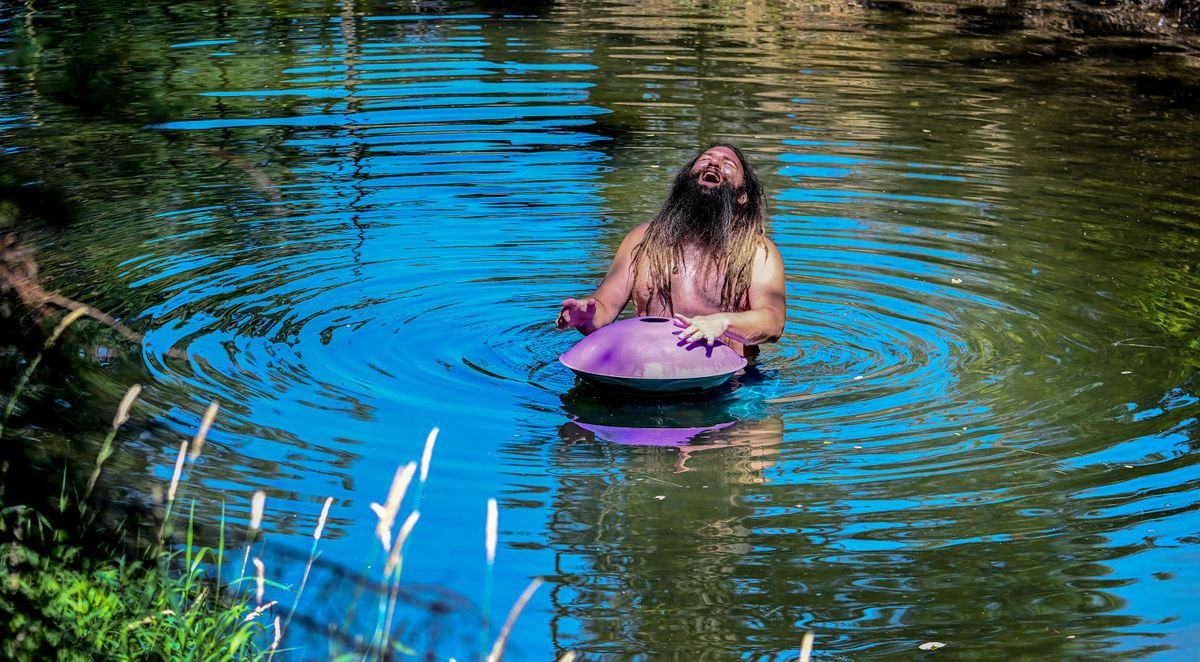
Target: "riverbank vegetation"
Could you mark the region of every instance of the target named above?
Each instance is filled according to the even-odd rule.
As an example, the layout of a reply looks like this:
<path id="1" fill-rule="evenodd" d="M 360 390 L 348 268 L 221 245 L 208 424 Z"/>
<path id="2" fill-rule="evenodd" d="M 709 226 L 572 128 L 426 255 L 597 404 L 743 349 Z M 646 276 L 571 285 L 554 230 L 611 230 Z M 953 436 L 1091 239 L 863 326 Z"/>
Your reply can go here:
<path id="1" fill-rule="evenodd" d="M 263 615 L 245 600 L 221 595 L 201 566 L 214 552 L 210 548 L 187 545 L 180 551 L 162 551 L 131 557 L 118 545 L 98 539 L 94 533 L 61 524 L 75 506 L 65 494 L 62 509 L 47 515 L 44 510 L 24 505 L 4 505 L 0 520 L 0 533 L 10 540 L 4 544 L 2 568 L 4 586 L 0 593 L 0 612 L 7 615 L 0 627 L 0 655 L 12 660 L 69 659 L 142 659 L 160 656 L 169 659 L 241 660 L 260 659 L 269 654 L 259 642 L 264 629 Z"/>
<path id="2" fill-rule="evenodd" d="M 170 392 L 172 380 L 145 375 L 138 335 L 115 322 L 119 320 L 144 331 L 143 323 L 169 332 L 161 333 L 190 351 L 185 332 L 169 333 L 171 325 L 214 312 L 224 313 L 208 323 L 232 336 L 283 346 L 292 341 L 287 330 L 294 302 L 257 289 L 252 304 L 227 305 L 205 287 L 229 274 L 218 270 L 172 275 L 167 267 L 139 268 L 133 260 L 162 254 L 193 255 L 197 264 L 281 245 L 296 247 L 295 239 L 327 231 L 322 219 L 341 220 L 335 213 L 309 220 L 302 191 L 327 176 L 323 163 L 354 163 L 357 180 L 346 179 L 357 191 L 372 183 L 370 167 L 358 167 L 386 151 L 371 153 L 372 140 L 386 138 L 387 126 L 376 137 L 361 133 L 346 154 L 338 154 L 339 135 L 312 134 L 297 126 L 227 128 L 213 131 L 157 130 L 152 123 L 213 117 L 231 121 L 259 116 L 302 117 L 317 113 L 302 94 L 283 94 L 266 102 L 238 91 L 290 89 L 295 62 L 314 53 L 325 54 L 346 70 L 378 66 L 354 60 L 383 35 L 384 22 L 368 23 L 372 14 L 390 7 L 384 2 L 296 3 L 284 0 L 125 4 L 86 0 L 65 5 L 35 1 L 0 8 L 4 40 L 0 45 L 0 82 L 11 91 L 13 141 L 0 170 L 0 348 L 1 397 L 20 389 L 36 367 L 39 372 L 22 397 L 0 398 L 8 428 L 0 437 L 3 480 L 0 484 L 0 657 L 38 660 L 52 655 L 85 659 L 151 656 L 258 659 L 272 655 L 278 612 L 285 630 L 290 607 L 308 595 L 313 603 L 329 599 L 326 585 L 270 586 L 237 528 L 236 545 L 227 545 L 223 521 L 212 517 L 220 502 L 199 496 L 194 517 L 191 503 L 172 489 L 155 499 L 149 475 L 161 464 L 170 435 L 148 423 L 143 430 L 128 422 L 106 423 L 122 393 L 113 384 L 168 382 L 154 400 L 178 404 L 193 396 L 197 402 L 178 410 L 198 417 L 209 394 Z M 848 149 L 864 178 L 844 187 L 848 192 L 872 195 L 910 189 L 892 186 L 894 173 L 871 172 L 875 146 L 920 144 L 925 164 L 969 164 L 980 177 L 969 182 L 989 204 L 1006 203 L 1014 212 L 956 220 L 948 234 L 994 222 L 1043 227 L 1073 227 L 1080 216 L 1070 210 L 1086 201 L 1080 195 L 1092 189 L 1077 183 L 1089 175 L 1099 181 L 1144 182 L 1129 193 L 1168 202 L 1148 206 L 1140 224 L 1162 228 L 1154 234 L 1128 231 L 1129 224 L 1093 219 L 1080 222 L 1074 245 L 1057 259 L 1038 259 L 1055 253 L 998 242 L 978 262 L 1010 263 L 995 257 L 1009 251 L 1028 273 L 1028 296 L 1066 299 L 1072 290 L 1063 284 L 1077 273 L 1064 268 L 1057 280 L 1035 278 L 1046 263 L 1076 264 L 1078 255 L 1144 240 L 1157 243 L 1132 257 L 1148 261 L 1138 272 L 1142 285 L 1094 285 L 1113 306 L 1138 307 L 1170 340 L 1193 348 L 1184 360 L 1200 355 L 1194 309 L 1194 243 L 1188 238 L 1189 198 L 1177 164 L 1190 158 L 1185 124 L 1171 128 L 1181 115 L 1176 107 L 1193 107 L 1200 95 L 1181 62 L 1194 62 L 1192 30 L 1200 26 L 1196 0 L 1088 2 L 910 2 L 890 0 L 839 3 L 873 26 L 881 15 L 896 14 L 882 40 L 867 29 L 808 32 L 786 28 L 801 2 L 753 2 L 702 7 L 703 19 L 681 26 L 678 9 L 695 9 L 691 4 L 668 1 L 637 5 L 643 28 L 675 32 L 674 38 L 630 43 L 632 31 L 605 29 L 584 39 L 589 58 L 601 63 L 653 56 L 648 66 L 602 72 L 587 93 L 589 103 L 613 112 L 579 128 L 613 139 L 597 147 L 616 173 L 643 162 L 629 156 L 649 146 L 673 145 L 676 138 L 648 140 L 658 128 L 675 127 L 705 135 L 729 126 L 753 126 L 769 101 L 773 119 L 785 112 L 798 116 L 780 123 L 819 127 L 826 135 L 861 138 L 863 144 Z M 365 605 L 338 643 L 350 649 L 356 633 L 363 633 L 362 645 L 381 653 L 394 643 L 386 634 L 397 617 L 400 562 L 391 558 L 418 524 L 417 511 L 401 512 L 402 490 L 378 500 L 379 541 L 371 553 L 382 570 L 365 579 L 359 566 L 338 579 L 349 593 L 363 587 Z M 854 81 L 862 96 L 825 94 L 820 104 L 800 103 L 800 97 L 832 90 L 835 76 L 813 68 L 810 87 L 782 95 L 808 60 L 797 55 L 835 38 L 847 41 L 849 52 L 883 51 L 868 69 L 876 74 Z M 902 31 L 920 32 L 921 17 L 953 15 L 954 30 L 981 38 L 957 41 L 935 64 L 971 71 L 988 83 L 960 96 L 953 93 L 956 76 L 940 80 L 926 60 L 894 45 L 919 43 Z M 280 466 L 232 442 L 211 455 L 204 475 L 193 474 L 193 485 L 230 485 L 245 467 L 266 476 Z M 661 548 L 656 557 L 566 554 L 564 559 L 595 559 L 614 571 L 650 585 L 674 580 L 660 569 L 678 567 Z M 1073 593 L 1032 573 L 990 586 L 1003 598 L 1011 586 L 1050 585 L 1037 599 L 1055 619 L 1036 614 L 1049 628 L 1064 624 L 1084 628 L 1061 607 Z M 233 35 L 245 45 L 238 57 L 186 56 L 185 39 L 161 27 L 182 24 L 194 25 L 196 37 Z M 638 642 L 668 641 L 680 619 L 661 617 L 668 612 L 642 608 L 608 619 L 615 640 L 624 621 L 644 621 Z M 647 187 L 605 174 L 604 193 L 614 209 L 638 209 Z M 57 321 L 83 310 L 67 349 L 48 350 L 40 366 L 28 362 L 40 349 Z M 683 95 L 679 113 L 642 97 L 669 76 L 678 76 L 695 95 Z M 582 513 L 597 512 L 590 494 L 610 492 L 570 487 L 553 508 L 583 522 Z M 297 439 L 287 440 L 313 457 L 292 466 L 309 469 L 324 461 L 365 464 L 373 460 L 355 448 L 321 455 Z M 251 374 L 256 366 L 231 362 L 234 370 L 211 369 L 214 383 L 244 393 L 258 385 L 233 370 Z M 345 222 L 352 235 L 350 243 L 328 242 L 324 248 L 347 247 L 357 261 L 367 234 L 386 226 L 363 223 L 357 214 Z M 720 60 L 723 74 L 747 72 L 726 54 L 750 50 L 761 55 L 765 66 L 753 69 L 754 76 L 703 76 Z M 1044 537 L 1080 554 L 1070 557 L 1100 568 L 1111 556 L 1058 536 L 1056 528 Z M 1133 627 L 1128 621 L 1102 620 L 1103 608 L 1081 597 L 1088 632 Z M 607 586 L 589 587 L 596 599 L 564 599 L 563 614 L 597 612 L 591 605 L 608 606 Z M 715 108 L 744 103 L 745 123 L 727 123 L 719 111 L 703 121 L 688 119 L 694 108 Z M 508 61 L 517 42 L 495 38 L 479 52 L 481 61 Z M 1084 79 L 1063 75 L 1080 71 L 1052 64 L 1096 55 L 1093 71 L 1114 73 Z M 1047 379 L 1045 397 L 1026 396 L 1031 401 L 1055 403 L 1083 392 L 1064 389 L 1062 380 Z M 998 576 L 986 555 L 1000 548 L 977 546 L 978 557 L 963 554 L 964 576 L 974 577 L 973 561 Z M 553 533 L 549 543 L 572 551 L 597 544 L 579 534 Z M 628 547 L 636 536 L 616 527 L 599 539 L 611 548 Z M 688 596 L 703 594 L 701 590 L 683 591 L 665 584 L 672 597 L 662 603 L 683 607 L 675 614 L 686 614 Z M 1080 415 L 1048 430 L 1061 437 L 1063 431 L 1097 426 Z M 1097 110 L 1091 126 L 1112 129 L 1081 132 L 1075 116 L 1093 105 Z M 274 223 L 281 198 L 294 205 L 296 223 Z M 948 182 L 947 175 L 918 179 L 926 174 L 880 163 L 917 182 Z M 1047 513 L 1060 507 L 1030 480 L 1013 483 L 1049 503 Z M 1164 351 L 1121 331 L 1111 346 L 1129 345 Z M 999 600 L 991 609 L 1024 618 L 1020 602 Z M 163 217 L 164 213 L 209 207 L 216 209 L 210 223 L 207 215 Z M 157 362 L 177 359 L 172 348 L 144 351 L 146 359 Z M 1112 67 L 1114 61 L 1135 57 L 1146 64 L 1132 73 Z M 1097 320 L 1108 314 L 1083 302 L 1071 313 Z M 1062 531 L 1074 526 L 1119 529 L 1086 521 L 1080 524 L 1065 515 L 1056 519 Z M 955 137 L 927 140 L 921 126 L 944 127 Z M 469 611 L 473 606 L 440 597 L 435 609 Z M 231 496 L 231 503 L 248 504 L 256 486 L 238 482 L 243 494 Z M 1161 116 L 1162 131 L 1150 131 L 1133 117 Z M 162 304 L 187 286 L 196 286 L 193 300 Z M 782 548 L 801 559 L 817 552 L 796 542 Z M 782 623 L 790 610 L 769 605 L 762 612 Z M 1059 473 L 1051 477 L 1082 486 L 1088 475 Z M 321 536 L 318 501 L 307 510 L 319 526 L 314 530 L 313 549 Z M 1008 520 L 1016 530 L 1034 531 L 1023 513 Z M 571 3 L 536 3 L 543 11 L 569 12 Z M 1123 147 L 1111 158 L 1093 149 L 1104 142 Z M 949 614 L 917 614 L 940 626 L 953 620 Z M 880 207 L 870 209 L 907 219 L 905 207 Z M 347 469 L 328 480 L 350 482 L 363 474 Z M 71 361 L 86 354 L 87 369 L 104 377 L 93 379 Z M 648 526 L 647 540 L 679 523 L 663 519 L 660 530 Z M 260 584 L 279 593 L 279 604 L 257 594 Z M 1129 386 L 1126 400 L 1145 402 L 1150 396 Z M 727 515 L 727 522 L 738 522 L 753 515 L 749 508 Z M 1034 325 L 1021 342 L 1033 344 L 1044 327 Z M 412 468 L 402 468 L 397 485 L 415 481 Z M 139 440 L 138 445 L 114 451 L 114 439 Z M 104 478 L 139 484 L 111 491 Z M 711 575 L 729 584 L 747 575 L 731 573 Z M 170 371 L 172 376 L 208 367 L 198 363 Z M 184 419 L 141 411 L 147 421 Z M 178 462 L 184 463 L 199 450 L 193 440 Z M 246 426 L 235 437 L 256 440 L 256 430 Z M 955 189 L 945 188 L 945 199 L 971 197 Z M 371 107 L 353 95 L 349 95 L 348 108 Z M 1012 367 L 1007 356 L 996 356 L 996 370 Z M 896 570 L 895 586 L 909 586 L 901 570 Z M 840 572 L 825 585 L 843 586 L 845 577 Z M 87 335 L 105 333 L 109 341 L 93 343 Z M 240 279 L 222 280 L 233 284 L 224 296 L 233 297 Z M 925 88 L 912 84 L 924 77 L 938 83 Z M 345 614 L 313 622 L 320 629 Z M 1076 336 L 1064 334 L 1064 343 L 1083 346 Z M 294 646 L 293 637 L 282 636 L 278 647 Z M 441 5 L 424 4 L 412 9 L 423 13 Z M 928 599 L 926 603 L 958 608 L 947 601 Z M 998 397 L 993 401 L 1003 413 L 1008 400 Z M 495 554 L 493 523 L 488 568 Z M 1026 327 L 1003 328 L 1013 338 Z M 33 259 L 35 247 L 42 251 L 41 268 Z M 1031 231 L 1023 237 L 1054 243 Z M 1032 553 L 1020 545 L 1013 559 Z M 813 189 L 832 178 L 817 175 Z M 229 570 L 223 578 L 211 572 L 213 567 Z M 364 410 L 356 405 L 347 416 L 361 416 Z M 993 236 L 982 230 L 973 235 L 987 241 Z M 284 492 L 285 488 L 263 482 L 266 489 Z M 292 568 L 304 568 L 305 558 L 300 555 Z M 427 472 L 428 460 L 421 463 L 420 482 Z M 826 202 L 819 213 L 840 208 Z M 92 419 L 103 423 L 80 432 Z M 383 184 L 378 191 L 388 193 L 394 184 Z M 243 511 L 229 521 L 245 522 Z M 71 231 L 57 231 L 77 219 Z M 797 234 L 798 241 L 808 242 L 809 234 Z M 1004 347 L 981 341 L 981 348 Z M 1000 444 L 983 436 L 980 444 Z M 371 518 L 363 505 L 357 515 Z M 859 218 L 850 211 L 837 217 Z M 913 223 L 913 228 L 940 227 Z M 794 97 L 796 108 L 783 102 Z M 1112 557 L 1130 554 L 1119 549 Z M 1072 412 L 1088 411 L 1078 404 Z M 1070 93 L 1053 93 L 1064 86 Z M 556 133 L 555 140 L 571 137 Z"/>
<path id="3" fill-rule="evenodd" d="M 5 434 L 33 374 L 75 321 L 91 316 L 81 309 L 63 315 L 38 352 L 26 365 L 0 415 L 0 657 L 13 660 L 80 659 L 260 660 L 274 658 L 292 621 L 312 621 L 299 610 L 334 499 L 327 498 L 317 520 L 301 580 L 291 586 L 272 581 L 265 572 L 263 528 L 266 494 L 256 490 L 250 506 L 248 526 L 228 536 L 224 504 L 215 531 L 200 531 L 196 501 L 179 498 L 185 466 L 198 460 L 220 407 L 210 404 L 194 436 L 180 444 L 167 490 L 151 486 L 148 502 L 120 505 L 122 499 L 102 478 L 142 387 L 128 388 L 90 467 L 64 456 L 46 455 L 31 434 Z M 436 428 L 428 436 L 419 465 L 412 461 L 398 468 L 385 499 L 371 504 L 379 546 L 367 562 L 383 569 L 377 580 L 339 568 L 340 580 L 349 578 L 356 597 L 342 623 L 325 622 L 329 658 L 384 659 L 417 652 L 399 638 L 411 609 L 472 611 L 466 600 L 418 604 L 400 582 L 406 544 L 420 517 L 419 508 L 437 436 Z M 480 642 L 490 639 L 488 616 L 497 537 L 497 505 L 490 500 L 485 531 L 487 574 Z M 480 659 L 500 660 L 517 617 L 543 580 L 535 578 L 513 607 L 490 647 L 480 647 Z M 401 508 L 415 485 L 406 516 Z"/>
<path id="4" fill-rule="evenodd" d="M 172 516 L 183 457 L 182 453 L 162 512 L 140 508 L 128 511 L 122 519 L 113 521 L 106 488 L 99 481 L 105 461 L 112 456 L 114 439 L 125 422 L 141 387 L 134 386 L 124 397 L 93 467 L 84 469 L 62 458 L 47 465 L 30 461 L 36 452 L 27 439 L 0 436 L 3 447 L 0 481 L 0 615 L 0 656 L 12 660 L 69 659 L 141 659 L 150 658 L 224 660 L 262 659 L 276 648 L 263 643 L 265 609 L 256 608 L 246 593 L 229 591 L 209 569 L 223 567 L 224 529 L 222 524 L 216 549 L 199 544 L 195 536 L 193 503 L 187 517 Z M 7 403 L 0 426 L 7 425 L 27 381 L 44 356 L 38 353 L 28 365 Z M 46 343 L 47 351 L 81 312 L 65 316 Z M 204 427 L 193 441 L 194 447 L 203 443 Z M 181 520 L 183 531 L 174 530 Z"/>

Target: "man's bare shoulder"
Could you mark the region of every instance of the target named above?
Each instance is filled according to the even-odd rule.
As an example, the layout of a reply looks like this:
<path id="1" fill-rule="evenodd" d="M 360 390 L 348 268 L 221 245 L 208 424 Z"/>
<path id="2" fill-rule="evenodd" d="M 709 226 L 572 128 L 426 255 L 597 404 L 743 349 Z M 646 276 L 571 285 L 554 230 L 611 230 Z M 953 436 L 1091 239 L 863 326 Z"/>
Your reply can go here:
<path id="1" fill-rule="evenodd" d="M 620 250 L 625 251 L 631 251 L 641 243 L 646 233 L 649 223 L 642 223 L 630 230 L 622 241 Z"/>
<path id="2" fill-rule="evenodd" d="M 755 254 L 755 262 L 762 264 L 772 261 L 780 260 L 781 256 L 780 252 L 776 244 L 768 237 L 763 236 Z"/>

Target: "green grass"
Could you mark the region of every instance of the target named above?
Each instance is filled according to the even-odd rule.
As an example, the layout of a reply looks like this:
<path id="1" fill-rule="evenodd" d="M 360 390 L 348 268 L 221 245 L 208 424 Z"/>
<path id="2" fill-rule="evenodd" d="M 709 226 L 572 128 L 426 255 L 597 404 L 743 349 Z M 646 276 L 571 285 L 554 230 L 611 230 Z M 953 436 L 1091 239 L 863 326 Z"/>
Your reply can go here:
<path id="1" fill-rule="evenodd" d="M 0 546 L 0 612 L 9 616 L 0 620 L 0 657 L 17 660 L 86 659 L 256 660 L 267 657 L 259 635 L 266 630 L 265 616 L 245 621 L 252 608 L 249 602 L 219 594 L 211 577 L 206 574 L 205 561 L 215 558 L 210 548 L 186 545 L 181 550 L 148 552 L 145 560 L 130 560 L 124 549 L 71 539 L 75 537 L 33 508 L 18 506 L 0 509 L 0 533 L 7 542 Z"/>
<path id="2" fill-rule="evenodd" d="M 327 498 L 315 529 L 308 562 L 298 587 L 282 586 L 265 578 L 261 559 L 254 556 L 254 570 L 247 567 L 261 534 L 265 493 L 255 492 L 242 555 L 227 546 L 224 503 L 214 547 L 200 546 L 194 534 L 194 501 L 190 504 L 181 537 L 176 523 L 186 502 L 177 499 L 184 466 L 196 461 L 219 406 L 211 404 L 194 439 L 181 443 L 164 504 L 123 527 L 97 526 L 106 500 L 100 478 L 120 428 L 128 421 L 141 387 L 134 385 L 124 396 L 92 466 L 63 467 L 61 482 L 31 460 L 24 441 L 3 435 L 18 401 L 43 357 L 40 352 L 23 371 L 0 417 L 0 659 L 269 660 L 276 652 L 295 614 L 311 572 L 332 500 Z M 346 639 L 356 642 L 345 659 L 374 659 L 417 654 L 393 637 L 406 542 L 418 520 L 420 503 L 437 434 L 436 427 L 427 438 L 418 476 L 416 462 L 399 468 L 384 504 L 372 503 L 383 560 L 373 627 Z M 536 579 L 513 609 L 491 648 L 481 647 L 479 657 L 490 662 L 500 659 L 515 619 L 542 580 Z M 485 614 L 491 601 L 491 576 L 496 544 L 495 501 L 490 504 L 487 534 L 488 585 L 485 590 Z M 43 353 L 51 348 L 81 313 L 66 314 L 44 345 Z M 265 587 L 293 595 L 287 612 L 262 596 Z M 414 476 L 418 486 L 407 517 L 401 517 L 401 506 Z M 149 547 L 128 546 L 142 531 L 153 531 Z M 237 566 L 240 556 L 241 570 L 235 579 L 222 584 L 221 571 Z M 485 616 L 480 641 L 492 636 Z M 354 629 L 354 603 L 347 624 Z"/>
<path id="3" fill-rule="evenodd" d="M 196 545 L 190 512 L 183 544 L 168 544 L 171 519 L 169 506 L 150 549 L 133 550 L 122 544 L 127 532 L 96 527 L 98 508 L 92 494 L 118 430 L 127 420 L 140 386 L 128 390 L 85 483 L 77 487 L 67 476 L 79 474 L 64 467 L 58 495 L 40 487 L 55 480 L 28 460 L 22 441 L 2 436 L 18 401 L 44 354 L 83 313 L 78 310 L 64 317 L 22 374 L 0 417 L 0 538 L 0 658 L 14 660 L 75 659 L 259 660 L 275 652 L 264 646 L 267 614 L 255 612 L 246 593 L 222 591 L 217 577 L 209 577 L 210 568 L 220 568 L 223 561 L 224 525 L 222 521 L 218 550 Z"/>

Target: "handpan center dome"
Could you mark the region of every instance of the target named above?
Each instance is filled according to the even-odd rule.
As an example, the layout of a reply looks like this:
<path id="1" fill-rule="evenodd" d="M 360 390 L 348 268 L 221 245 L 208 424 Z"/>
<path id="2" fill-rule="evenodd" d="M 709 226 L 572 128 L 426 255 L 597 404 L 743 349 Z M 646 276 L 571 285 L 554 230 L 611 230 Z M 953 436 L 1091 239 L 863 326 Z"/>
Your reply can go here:
<path id="1" fill-rule="evenodd" d="M 664 317 L 635 317 L 611 323 L 586 336 L 559 358 L 561 362 L 580 376 L 594 382 L 645 391 L 659 391 L 702 390 L 718 386 L 747 364 L 746 360 L 730 347 L 719 341 L 710 346 L 702 342 L 688 342 L 679 340 L 680 328 Z"/>

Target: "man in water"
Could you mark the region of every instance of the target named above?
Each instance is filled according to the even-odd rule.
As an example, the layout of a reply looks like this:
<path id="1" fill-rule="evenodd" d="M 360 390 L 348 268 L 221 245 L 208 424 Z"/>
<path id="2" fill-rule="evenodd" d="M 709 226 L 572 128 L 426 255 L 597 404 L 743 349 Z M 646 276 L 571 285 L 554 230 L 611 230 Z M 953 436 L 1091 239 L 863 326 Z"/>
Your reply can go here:
<path id="1" fill-rule="evenodd" d="M 704 151 L 681 169 L 663 206 L 653 221 L 635 227 L 623 240 L 603 281 L 587 299 L 564 299 L 556 324 L 559 329 L 575 328 L 586 335 L 614 321 L 632 297 L 638 315 L 674 317 L 682 340 L 712 342 L 720 339 L 746 355 L 758 354 L 756 345 L 780 339 L 786 318 L 786 292 L 783 263 L 777 247 L 765 234 L 765 197 L 755 174 L 738 149 L 720 144 Z"/>

